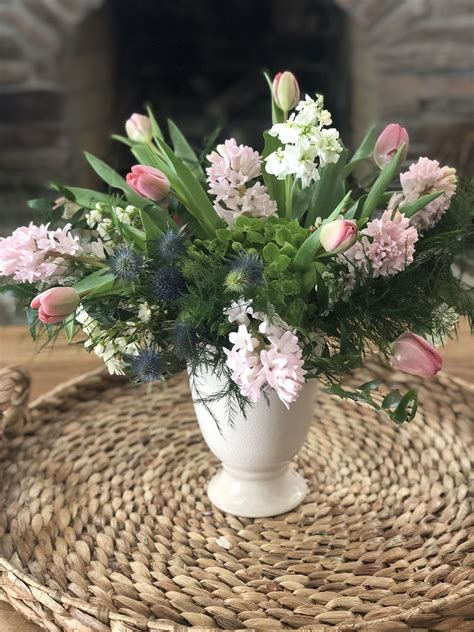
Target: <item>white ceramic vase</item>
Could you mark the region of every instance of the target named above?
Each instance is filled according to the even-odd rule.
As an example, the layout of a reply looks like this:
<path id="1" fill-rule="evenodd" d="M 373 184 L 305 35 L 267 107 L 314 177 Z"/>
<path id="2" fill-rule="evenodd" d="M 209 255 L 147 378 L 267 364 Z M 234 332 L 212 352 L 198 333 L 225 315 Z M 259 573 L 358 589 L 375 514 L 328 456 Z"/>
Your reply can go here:
<path id="1" fill-rule="evenodd" d="M 308 491 L 306 480 L 289 463 L 303 445 L 312 421 L 315 389 L 313 381 L 303 387 L 297 400 L 287 410 L 274 391 L 269 391 L 269 403 L 263 397 L 254 405 L 246 410 L 246 417 L 240 412 L 233 417 L 233 425 L 228 422 L 227 397 L 204 403 L 198 401 L 220 392 L 226 384 L 213 373 L 212 368 L 205 368 L 190 380 L 195 409 L 200 428 L 207 445 L 222 463 L 222 467 L 208 483 L 208 496 L 213 504 L 225 512 L 244 517 L 265 517 L 278 515 L 291 510 L 301 503 Z"/>

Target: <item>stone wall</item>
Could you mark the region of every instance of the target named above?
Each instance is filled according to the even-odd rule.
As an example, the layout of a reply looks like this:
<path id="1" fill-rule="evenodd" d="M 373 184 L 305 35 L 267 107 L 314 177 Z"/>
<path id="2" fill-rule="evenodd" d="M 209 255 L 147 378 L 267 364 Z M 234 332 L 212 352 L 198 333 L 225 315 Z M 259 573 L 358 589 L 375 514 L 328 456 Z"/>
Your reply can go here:
<path id="1" fill-rule="evenodd" d="M 85 147 L 103 156 L 108 150 L 107 133 L 114 127 L 116 86 L 114 82 L 116 49 L 128 43 L 114 41 L 114 3 L 101 0 L 0 0 L 0 232 L 27 218 L 24 201 L 38 194 L 44 181 L 59 178 L 75 184 L 92 184 L 80 158 L 80 148 Z M 474 57 L 473 40 L 474 16 L 472 0 L 334 0 L 347 13 L 349 27 L 345 52 L 352 80 L 350 127 L 354 141 L 361 137 L 368 124 L 396 121 L 410 128 L 412 154 L 426 153 L 447 160 L 464 170 L 472 172 L 474 165 Z"/>

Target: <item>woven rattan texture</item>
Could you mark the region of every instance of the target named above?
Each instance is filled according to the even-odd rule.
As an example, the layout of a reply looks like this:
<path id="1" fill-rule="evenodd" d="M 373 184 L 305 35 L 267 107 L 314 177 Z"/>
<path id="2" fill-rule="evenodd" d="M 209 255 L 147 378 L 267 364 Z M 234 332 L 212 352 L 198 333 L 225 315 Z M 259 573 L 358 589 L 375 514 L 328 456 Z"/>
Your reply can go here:
<path id="1" fill-rule="evenodd" d="M 310 437 L 295 462 L 308 478 L 312 490 L 300 509 L 273 519 L 241 519 L 223 514 L 210 505 L 204 489 L 216 465 L 199 434 L 185 377 L 180 376 L 167 387 L 136 388 L 96 372 L 63 386 L 35 403 L 25 418 L 3 404 L 5 435 L 0 441 L 0 597 L 50 632 L 135 632 L 140 630 L 231 629 L 272 630 L 298 628 L 319 631 L 370 630 L 374 632 L 408 630 L 474 631 L 473 511 L 470 497 L 473 450 L 473 393 L 467 385 L 443 375 L 420 387 L 421 410 L 415 422 L 401 430 L 369 409 L 319 393 Z M 397 378 L 374 363 L 353 377 L 355 384 L 380 374 L 396 385 Z M 0 390 L 11 388 L 15 401 L 21 403 L 22 374 L 17 372 L 11 378 L 1 377 Z"/>

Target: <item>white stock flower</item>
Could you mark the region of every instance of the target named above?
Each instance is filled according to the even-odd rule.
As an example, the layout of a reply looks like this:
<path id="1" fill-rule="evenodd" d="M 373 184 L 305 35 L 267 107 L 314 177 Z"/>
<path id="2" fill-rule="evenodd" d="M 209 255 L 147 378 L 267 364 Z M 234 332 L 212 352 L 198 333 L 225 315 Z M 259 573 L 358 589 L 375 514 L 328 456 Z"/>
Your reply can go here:
<path id="1" fill-rule="evenodd" d="M 323 129 L 332 122 L 330 113 L 323 109 L 323 100 L 320 95 L 316 101 L 306 95 L 305 100 L 300 102 L 296 108 L 297 113 L 293 113 L 286 122 L 275 124 L 269 131 L 270 135 L 278 138 L 282 146 L 265 158 L 265 168 L 267 172 L 282 180 L 291 175 L 301 180 L 302 189 L 307 187 L 320 178 L 318 168 L 338 161 L 342 148 L 339 138 L 339 133 L 335 128 Z"/>

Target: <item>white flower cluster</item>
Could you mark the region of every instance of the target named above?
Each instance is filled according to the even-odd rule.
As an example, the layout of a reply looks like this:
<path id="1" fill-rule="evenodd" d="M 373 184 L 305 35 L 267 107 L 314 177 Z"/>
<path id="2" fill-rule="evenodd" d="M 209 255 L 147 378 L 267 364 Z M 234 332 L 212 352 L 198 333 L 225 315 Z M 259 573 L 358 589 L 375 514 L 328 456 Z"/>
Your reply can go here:
<path id="1" fill-rule="evenodd" d="M 90 316 L 83 306 L 79 305 L 76 311 L 75 318 L 88 338 L 84 344 L 85 348 L 92 348 L 95 354 L 103 360 L 110 374 L 125 375 L 125 357 L 138 355 L 141 348 L 140 342 L 146 341 L 149 336 L 138 328 L 136 322 L 126 322 L 127 328 L 122 331 L 119 337 L 101 328 L 97 320 Z M 142 323 L 148 322 L 151 317 L 151 309 L 147 302 L 143 302 L 139 305 L 138 314 L 138 320 Z M 139 342 L 133 338 L 138 338 Z"/>
<path id="2" fill-rule="evenodd" d="M 94 209 L 90 210 L 85 216 L 86 222 L 88 226 L 91 230 L 96 230 L 100 237 L 105 241 L 110 239 L 110 235 L 114 230 L 114 225 L 111 217 L 106 216 L 107 210 L 107 206 L 101 203 L 97 203 Z M 128 205 L 125 209 L 120 207 L 115 207 L 112 209 L 118 219 L 122 224 L 131 225 L 134 217 L 138 215 L 138 210 L 135 206 Z"/>
<path id="3" fill-rule="evenodd" d="M 326 128 L 332 123 L 331 114 L 323 108 L 323 98 L 320 94 L 315 101 L 306 94 L 305 100 L 300 102 L 296 107 L 296 112 L 292 114 L 286 122 L 276 124 L 270 129 L 269 134 L 279 139 L 283 146 L 278 149 L 266 158 L 266 171 L 281 180 L 292 174 L 301 181 L 302 188 L 306 188 L 313 182 L 319 179 L 319 169 L 330 163 L 336 163 L 342 150 L 342 146 L 339 140 L 339 132 L 334 128 Z"/>

